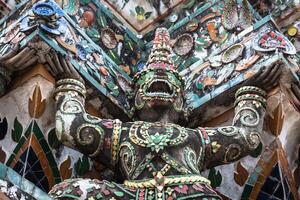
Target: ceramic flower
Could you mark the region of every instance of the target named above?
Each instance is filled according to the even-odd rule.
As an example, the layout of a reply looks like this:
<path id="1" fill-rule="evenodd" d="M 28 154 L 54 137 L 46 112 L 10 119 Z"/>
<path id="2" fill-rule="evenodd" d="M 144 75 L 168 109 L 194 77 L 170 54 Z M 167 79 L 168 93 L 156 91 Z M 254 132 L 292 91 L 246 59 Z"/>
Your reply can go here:
<path id="1" fill-rule="evenodd" d="M 167 135 L 161 135 L 158 133 L 154 134 L 156 135 L 149 135 L 151 136 L 147 137 L 146 144 L 147 142 L 147 147 L 151 147 L 151 150 L 153 151 L 160 152 L 158 151 L 165 149 L 163 148 L 169 144 L 166 144 L 170 141 Z"/>
<path id="2" fill-rule="evenodd" d="M 132 11 L 131 9 L 131 13 L 138 21 L 142 21 L 148 19 L 152 14 L 151 10 L 150 12 L 146 12 L 144 8 L 140 6 L 136 6 L 135 9 L 135 11 Z"/>

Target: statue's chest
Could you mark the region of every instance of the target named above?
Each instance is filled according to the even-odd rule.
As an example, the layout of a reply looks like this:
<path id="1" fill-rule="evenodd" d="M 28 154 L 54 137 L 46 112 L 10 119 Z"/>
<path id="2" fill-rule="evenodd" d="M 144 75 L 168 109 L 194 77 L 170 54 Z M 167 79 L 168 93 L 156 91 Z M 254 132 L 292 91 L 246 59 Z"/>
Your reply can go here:
<path id="1" fill-rule="evenodd" d="M 130 142 L 140 147 L 149 149 L 151 151 L 157 153 L 163 151 L 169 147 L 173 147 L 185 143 L 188 139 L 188 133 L 186 129 L 180 126 L 173 124 L 150 123 L 142 122 L 136 122 L 129 128 L 129 138 Z"/>
<path id="2" fill-rule="evenodd" d="M 122 141 L 120 146 L 119 157 L 124 173 L 131 179 L 135 179 L 140 176 L 149 175 L 158 173 L 165 174 L 172 171 L 176 171 L 176 174 L 184 174 L 199 173 L 198 166 L 199 158 L 202 154 L 202 147 L 197 141 L 197 135 L 192 130 L 173 124 L 150 123 L 144 122 L 135 122 L 127 128 L 128 137 Z"/>

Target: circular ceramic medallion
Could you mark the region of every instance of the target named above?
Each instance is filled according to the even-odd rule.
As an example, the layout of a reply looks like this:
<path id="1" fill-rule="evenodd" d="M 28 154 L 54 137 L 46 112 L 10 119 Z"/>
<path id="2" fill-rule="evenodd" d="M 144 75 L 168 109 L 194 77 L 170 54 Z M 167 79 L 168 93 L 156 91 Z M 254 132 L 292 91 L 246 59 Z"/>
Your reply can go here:
<path id="1" fill-rule="evenodd" d="M 47 3 L 39 3 L 34 6 L 32 10 L 34 14 L 40 16 L 49 17 L 55 14 L 55 8 L 51 7 L 53 6 Z"/>
<path id="2" fill-rule="evenodd" d="M 183 34 L 177 38 L 173 48 L 174 51 L 177 55 L 182 56 L 186 55 L 192 51 L 194 44 L 193 37 L 189 34 Z"/>
<path id="3" fill-rule="evenodd" d="M 241 44 L 235 44 L 231 46 L 227 49 L 226 49 L 222 55 L 222 62 L 225 63 L 229 63 L 235 60 L 242 55 L 244 48 L 245 47 Z"/>
<path id="4" fill-rule="evenodd" d="M 105 28 L 101 30 L 101 40 L 104 46 L 108 48 L 109 49 L 114 49 L 117 45 L 117 41 L 114 31 L 108 28 Z"/>

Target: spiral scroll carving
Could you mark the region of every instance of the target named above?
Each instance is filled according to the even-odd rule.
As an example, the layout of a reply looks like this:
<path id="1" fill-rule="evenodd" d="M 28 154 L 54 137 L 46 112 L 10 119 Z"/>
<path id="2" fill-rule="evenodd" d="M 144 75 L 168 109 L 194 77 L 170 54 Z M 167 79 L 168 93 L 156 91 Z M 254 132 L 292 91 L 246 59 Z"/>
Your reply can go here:
<path id="1" fill-rule="evenodd" d="M 89 155 L 89 156 L 94 157 L 99 154 L 100 150 L 102 149 L 103 143 L 104 131 L 101 127 L 96 125 L 90 124 L 85 123 L 78 127 L 76 135 L 76 142 L 83 146 L 97 146 L 97 147 L 95 152 Z"/>
<path id="2" fill-rule="evenodd" d="M 240 121 L 242 125 L 249 127 L 255 127 L 259 124 L 260 120 L 260 116 L 259 114 L 254 108 L 250 107 L 241 107 L 237 112 L 234 119 L 234 122 Z M 242 114 L 241 114 L 242 112 L 247 112 Z"/>

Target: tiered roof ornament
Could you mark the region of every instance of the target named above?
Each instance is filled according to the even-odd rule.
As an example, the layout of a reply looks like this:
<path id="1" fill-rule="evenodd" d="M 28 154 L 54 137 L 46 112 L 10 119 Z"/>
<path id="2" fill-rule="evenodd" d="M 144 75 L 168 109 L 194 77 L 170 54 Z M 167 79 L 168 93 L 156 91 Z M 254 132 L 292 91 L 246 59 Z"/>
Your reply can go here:
<path id="1" fill-rule="evenodd" d="M 153 45 L 151 51 L 149 55 L 148 60 L 143 69 L 135 75 L 134 80 L 137 80 L 140 76 L 142 74 L 148 72 L 146 71 L 156 70 L 171 71 L 179 76 L 178 72 L 174 63 L 172 60 L 172 55 L 173 51 L 172 49 L 172 45 L 169 32 L 166 28 L 158 28 L 155 33 L 155 36 L 153 41 Z"/>
<path id="2" fill-rule="evenodd" d="M 158 68 L 174 70 L 175 68 L 174 64 L 171 59 L 172 47 L 169 33 L 167 29 L 165 28 L 158 28 L 156 31 L 154 40 L 153 41 L 153 46 L 147 62 L 146 65 L 145 69 L 154 69 Z"/>

